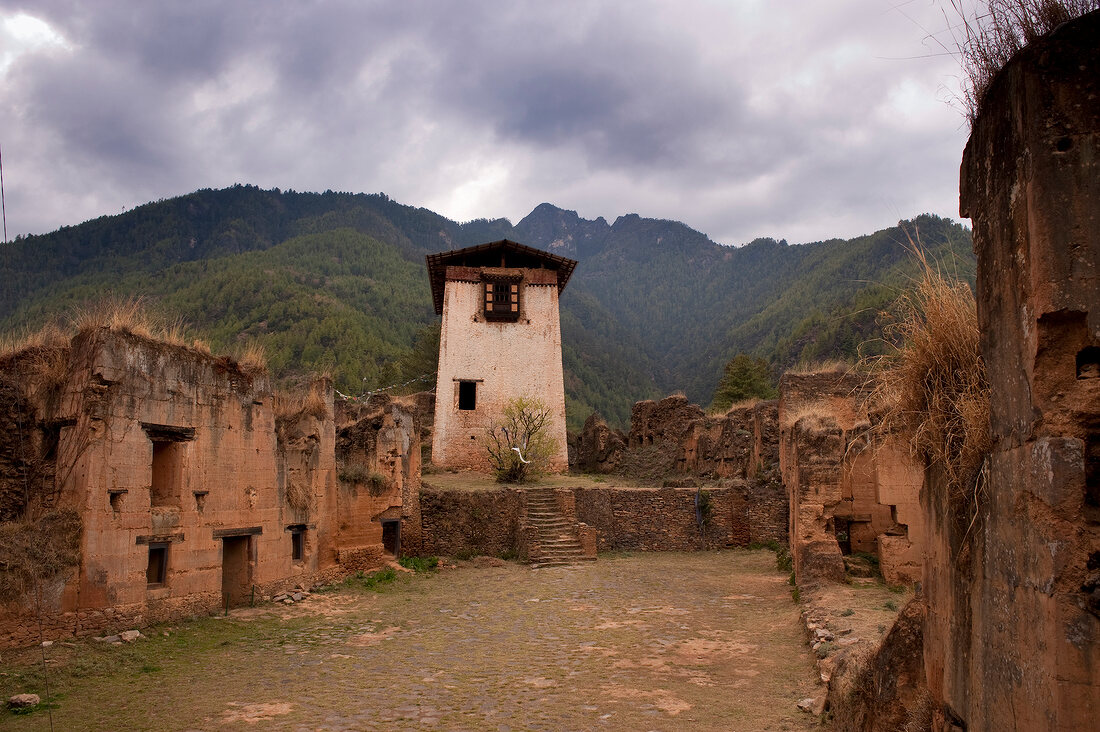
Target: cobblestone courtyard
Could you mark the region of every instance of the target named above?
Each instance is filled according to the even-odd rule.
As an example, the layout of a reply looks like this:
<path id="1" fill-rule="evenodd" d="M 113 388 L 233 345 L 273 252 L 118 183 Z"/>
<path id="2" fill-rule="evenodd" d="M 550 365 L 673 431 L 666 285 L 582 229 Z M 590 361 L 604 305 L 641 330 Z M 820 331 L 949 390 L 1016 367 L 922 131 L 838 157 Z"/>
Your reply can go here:
<path id="1" fill-rule="evenodd" d="M 771 551 L 603 556 L 598 562 L 572 567 L 533 570 L 524 565 L 473 560 L 429 575 L 403 576 L 377 593 L 354 584 L 292 606 L 268 605 L 153 632 L 151 638 L 118 648 L 89 643 L 51 646 L 51 691 L 57 694 L 54 729 L 214 730 L 218 729 L 357 730 L 389 729 L 512 730 L 801 730 L 815 727 L 794 705 L 814 690 L 813 662 L 801 635 L 786 576 L 777 572 Z M 34 655 L 4 656 L 0 683 L 6 695 L 28 689 Z M 46 711 L 26 716 L 0 715 L 0 728 L 49 729 Z"/>

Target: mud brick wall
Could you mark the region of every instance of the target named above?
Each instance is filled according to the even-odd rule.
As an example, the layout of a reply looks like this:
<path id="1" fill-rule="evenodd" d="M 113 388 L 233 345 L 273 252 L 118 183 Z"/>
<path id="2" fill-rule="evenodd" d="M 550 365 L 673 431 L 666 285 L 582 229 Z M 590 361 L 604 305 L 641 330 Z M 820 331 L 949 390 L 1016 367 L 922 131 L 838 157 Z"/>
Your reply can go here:
<path id="1" fill-rule="evenodd" d="M 422 529 L 422 550 L 424 554 L 451 556 L 471 554 L 498 556 L 504 553 L 520 553 L 523 546 L 520 528 L 525 511 L 524 495 L 522 489 L 506 488 L 483 491 L 437 490 L 425 482 L 422 486 L 420 501 Z"/>
<path id="2" fill-rule="evenodd" d="M 920 581 L 925 540 L 924 514 L 919 509 L 919 494 L 924 478 L 923 466 L 910 455 L 907 435 L 885 434 L 873 429 L 864 404 L 866 391 L 864 375 L 842 372 L 784 374 L 780 386 L 779 414 L 780 434 L 780 466 L 790 502 L 791 549 L 798 581 L 821 579 L 841 581 L 845 575 L 844 552 L 877 554 L 885 580 L 895 585 Z"/>
<path id="3" fill-rule="evenodd" d="M 377 395 L 365 403 L 340 402 L 337 410 L 336 457 L 338 471 L 335 495 L 337 523 L 337 552 L 339 557 L 353 557 L 357 549 L 380 553 L 382 545 L 382 520 L 401 519 L 401 553 L 418 554 L 421 550 L 419 499 L 420 489 L 422 428 L 420 420 L 426 412 L 424 394 L 404 397 Z M 371 475 L 382 479 L 382 485 L 372 484 Z"/>
<path id="4" fill-rule="evenodd" d="M 276 426 L 273 392 L 265 374 L 243 370 L 232 360 L 131 334 L 101 328 L 76 335 L 63 353 L 65 378 L 44 399 L 22 383 L 39 425 L 55 426 L 56 505 L 78 512 L 82 525 L 79 567 L 50 584 L 41 604 L 44 625 L 59 636 L 96 633 L 218 610 L 228 597 L 233 605 L 250 602 L 254 586 L 256 595 L 340 574 L 336 553 L 335 431 L 331 413 L 331 385 L 316 385 L 326 406 L 324 413 L 285 415 Z M 32 603 L 15 600 L 0 611 L 0 645 L 17 645 L 37 636 L 37 616 Z M 302 536 L 302 556 L 295 559 L 295 534 Z M 11 376 L 13 365 L 8 363 L 0 375 Z"/>
<path id="5" fill-rule="evenodd" d="M 1098 11 L 1061 27 L 1019 53 L 993 79 L 972 128 L 961 167 L 960 210 L 973 220 L 981 348 L 990 380 L 993 448 L 977 531 L 969 532 L 944 502 L 941 490 L 928 491 L 923 503 L 929 521 L 931 558 L 926 571 L 928 614 L 924 647 L 926 679 L 938 710 L 936 729 L 1003 730 L 1073 730 L 1094 728 L 1100 716 L 1100 275 L 1100 23 Z"/>

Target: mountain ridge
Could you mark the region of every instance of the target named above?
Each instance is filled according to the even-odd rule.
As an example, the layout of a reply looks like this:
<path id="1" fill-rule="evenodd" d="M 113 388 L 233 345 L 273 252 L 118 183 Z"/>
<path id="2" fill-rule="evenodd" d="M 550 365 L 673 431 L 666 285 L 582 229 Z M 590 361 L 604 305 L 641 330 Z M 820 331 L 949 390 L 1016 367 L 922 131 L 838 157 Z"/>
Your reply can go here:
<path id="1" fill-rule="evenodd" d="M 0 328 L 16 330 L 42 323 L 63 310 L 109 293 L 118 296 L 144 294 L 159 306 L 182 315 L 219 348 L 231 348 L 251 337 L 267 345 L 277 376 L 319 367 L 333 370 L 343 391 L 384 385 L 407 376 L 412 363 L 425 364 L 425 334 L 438 325 L 430 304 L 423 257 L 429 253 L 507 238 L 580 260 L 561 305 L 569 422 L 575 428 L 594 410 L 614 423 L 624 424 L 634 401 L 683 389 L 692 400 L 706 404 L 727 360 L 740 351 L 766 358 L 776 371 L 806 358 L 852 357 L 860 339 L 878 334 L 875 316 L 916 269 L 906 250 L 907 234 L 895 226 L 861 237 L 792 245 L 764 237 L 740 246 L 721 245 L 681 222 L 624 214 L 613 221 L 582 219 L 576 212 L 542 202 L 514 226 L 506 219 L 477 219 L 459 224 L 429 210 L 401 204 L 383 194 L 305 193 L 238 186 L 219 190 L 205 189 L 42 235 L 22 237 L 2 248 L 5 276 L 0 291 Z M 945 219 L 925 214 L 908 222 L 933 257 L 960 260 L 960 277 L 973 281 L 973 258 L 967 229 Z"/>

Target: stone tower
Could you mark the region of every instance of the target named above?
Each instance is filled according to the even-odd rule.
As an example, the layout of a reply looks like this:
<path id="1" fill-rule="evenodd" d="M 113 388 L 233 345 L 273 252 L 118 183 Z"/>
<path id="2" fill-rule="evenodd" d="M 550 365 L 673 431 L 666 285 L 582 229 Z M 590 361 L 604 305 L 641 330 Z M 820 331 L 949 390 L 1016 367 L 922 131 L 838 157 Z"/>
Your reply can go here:
<path id="1" fill-rule="evenodd" d="M 550 434 L 558 446 L 549 468 L 557 472 L 568 468 L 559 305 L 559 296 L 578 262 L 506 240 L 429 255 L 427 265 L 435 309 L 443 318 L 440 345 L 431 462 L 440 467 L 481 470 L 489 468 L 483 439 L 488 428 L 512 399 L 523 397 L 538 398 L 551 409 Z"/>

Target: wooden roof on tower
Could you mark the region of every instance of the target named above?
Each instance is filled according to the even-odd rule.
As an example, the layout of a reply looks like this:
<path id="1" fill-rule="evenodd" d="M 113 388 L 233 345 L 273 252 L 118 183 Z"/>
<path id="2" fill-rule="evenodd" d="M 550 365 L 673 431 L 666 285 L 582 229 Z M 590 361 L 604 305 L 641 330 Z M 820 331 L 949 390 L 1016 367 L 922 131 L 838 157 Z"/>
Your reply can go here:
<path id="1" fill-rule="evenodd" d="M 447 266 L 480 267 L 502 267 L 552 270 L 556 273 L 559 292 L 563 291 L 576 265 L 577 261 L 505 239 L 470 247 L 427 255 L 426 259 L 434 306 L 437 314 L 442 314 Z"/>

